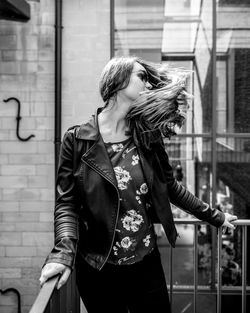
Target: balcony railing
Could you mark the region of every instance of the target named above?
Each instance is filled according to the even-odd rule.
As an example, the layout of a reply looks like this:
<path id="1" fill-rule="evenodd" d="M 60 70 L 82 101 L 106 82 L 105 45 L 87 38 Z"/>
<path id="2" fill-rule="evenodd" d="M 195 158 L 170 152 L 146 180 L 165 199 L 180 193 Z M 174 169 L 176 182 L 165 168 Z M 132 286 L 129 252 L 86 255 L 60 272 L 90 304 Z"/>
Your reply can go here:
<path id="1" fill-rule="evenodd" d="M 189 286 L 176 286 L 173 281 L 173 250 L 170 246 L 169 263 L 169 289 L 171 305 L 173 302 L 173 296 L 177 294 L 189 294 L 193 295 L 192 303 L 193 313 L 198 313 L 197 308 L 197 298 L 198 294 L 211 294 L 216 295 L 216 313 L 222 313 L 222 295 L 226 294 L 241 295 L 241 310 L 237 310 L 237 313 L 246 313 L 246 302 L 247 296 L 250 297 L 250 288 L 247 284 L 247 227 L 250 226 L 250 220 L 238 220 L 232 223 L 242 228 L 242 267 L 241 286 L 222 286 L 222 266 L 221 262 L 222 250 L 222 228 L 218 229 L 217 236 L 217 256 L 216 260 L 217 264 L 217 280 L 210 286 L 200 286 L 198 283 L 198 225 L 206 224 L 207 223 L 196 219 L 175 219 L 175 223 L 178 225 L 194 225 L 193 246 L 194 250 L 193 285 Z M 75 278 L 72 274 L 66 286 L 62 287 L 60 291 L 56 290 L 56 285 L 60 276 L 54 277 L 44 284 L 39 293 L 29 313 L 55 313 L 72 312 L 76 313 L 80 312 L 80 305 L 79 296 L 75 287 Z M 85 308 L 83 308 L 83 312 L 87 312 Z"/>

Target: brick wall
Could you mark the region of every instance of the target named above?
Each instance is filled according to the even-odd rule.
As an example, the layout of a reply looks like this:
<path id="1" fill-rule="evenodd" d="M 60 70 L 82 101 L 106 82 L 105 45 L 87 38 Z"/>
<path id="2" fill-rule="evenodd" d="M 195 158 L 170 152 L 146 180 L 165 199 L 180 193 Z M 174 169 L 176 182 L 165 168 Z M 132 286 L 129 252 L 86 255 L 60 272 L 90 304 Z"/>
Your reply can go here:
<path id="1" fill-rule="evenodd" d="M 28 312 L 40 288 L 38 280 L 44 259 L 52 247 L 53 241 L 54 174 L 54 89 L 54 1 L 47 0 L 29 1 L 31 8 L 31 19 L 26 23 L 0 20 L 0 181 L 0 289 L 15 288 L 21 293 L 22 313 Z M 102 68 L 109 58 L 109 0 L 72 0 L 63 2 L 63 101 L 62 132 L 72 124 L 80 123 L 86 119 L 101 102 L 98 93 L 98 79 Z M 17 139 L 15 134 L 16 124 L 17 104 L 13 101 L 6 103 L 2 101 L 9 97 L 16 97 L 22 102 L 20 128 L 20 137 L 26 137 L 34 133 L 34 138 L 26 142 L 22 142 Z M 17 299 L 12 293 L 0 297 L 0 313 L 17 312 Z"/>
<path id="2" fill-rule="evenodd" d="M 99 77 L 104 66 L 110 58 L 110 0 L 96 0 L 94 1 L 74 0 L 72 1 L 64 1 L 63 17 L 64 21 L 63 42 L 63 106 L 62 129 L 64 130 L 69 126 L 81 123 L 89 117 L 97 106 L 103 105 L 100 98 L 98 89 Z"/>

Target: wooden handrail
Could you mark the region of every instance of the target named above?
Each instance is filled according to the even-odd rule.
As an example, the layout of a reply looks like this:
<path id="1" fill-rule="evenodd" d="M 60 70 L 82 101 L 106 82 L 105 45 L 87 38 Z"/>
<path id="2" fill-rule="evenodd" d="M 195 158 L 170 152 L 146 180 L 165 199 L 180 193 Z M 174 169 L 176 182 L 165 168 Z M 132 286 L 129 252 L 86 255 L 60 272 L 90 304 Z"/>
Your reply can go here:
<path id="1" fill-rule="evenodd" d="M 47 305 L 56 286 L 60 277 L 60 275 L 57 275 L 45 282 L 40 291 L 29 313 L 42 313 L 44 312 Z"/>

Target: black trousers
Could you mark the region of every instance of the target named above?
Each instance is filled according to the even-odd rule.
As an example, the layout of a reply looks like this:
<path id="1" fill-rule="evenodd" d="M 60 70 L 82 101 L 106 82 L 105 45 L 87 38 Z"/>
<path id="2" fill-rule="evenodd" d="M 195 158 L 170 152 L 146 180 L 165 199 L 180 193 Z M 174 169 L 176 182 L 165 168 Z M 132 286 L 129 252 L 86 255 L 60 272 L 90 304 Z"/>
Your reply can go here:
<path id="1" fill-rule="evenodd" d="M 90 266 L 79 256 L 76 261 L 76 280 L 79 292 L 88 313 L 122 313 L 171 313 L 170 307 L 168 293 L 164 274 L 158 249 L 156 248 L 140 262 L 130 265 L 114 265 L 106 263 L 104 267 L 99 271 Z"/>

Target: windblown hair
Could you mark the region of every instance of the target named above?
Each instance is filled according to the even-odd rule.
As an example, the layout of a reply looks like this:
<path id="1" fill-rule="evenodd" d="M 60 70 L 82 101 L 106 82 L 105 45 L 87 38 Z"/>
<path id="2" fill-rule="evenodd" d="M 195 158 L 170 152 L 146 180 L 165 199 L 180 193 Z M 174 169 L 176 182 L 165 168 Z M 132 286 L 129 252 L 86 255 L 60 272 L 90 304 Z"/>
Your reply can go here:
<path id="1" fill-rule="evenodd" d="M 143 66 L 147 73 L 149 83 L 152 87 L 141 94 L 133 103 L 126 117 L 128 123 L 131 131 L 136 131 L 139 138 L 145 146 L 150 146 L 151 143 L 159 139 L 154 135 L 160 133 L 165 137 L 169 138 L 177 133 L 175 131 L 175 126 L 182 127 L 186 116 L 181 112 L 180 108 L 185 107 L 190 96 L 186 91 L 187 78 L 191 72 L 179 69 L 172 69 L 161 64 L 150 63 L 137 57 L 117 57 L 110 60 L 104 68 L 100 80 L 99 87 L 102 98 L 106 106 L 110 100 L 115 98 L 118 91 L 124 89 L 128 86 L 133 68 L 136 62 Z"/>
<path id="2" fill-rule="evenodd" d="M 149 82 L 152 86 L 153 89 L 161 87 L 162 81 L 160 77 L 157 69 L 152 64 L 137 57 L 129 56 L 131 57 L 116 57 L 111 59 L 106 65 L 103 70 L 101 74 L 99 85 L 99 90 L 102 98 L 106 105 L 112 98 L 114 98 L 119 90 L 125 89 L 128 86 L 133 69 L 134 65 L 136 62 L 140 64 L 144 67 L 146 71 L 148 76 Z"/>
<path id="3" fill-rule="evenodd" d="M 119 57 L 115 58 L 112 58 L 106 65 L 103 70 L 101 74 L 99 85 L 99 90 L 102 98 L 106 105 L 107 105 L 110 100 L 115 97 L 118 91 L 124 89 L 128 86 L 133 68 L 136 61 L 134 57 Z"/>
<path id="4" fill-rule="evenodd" d="M 180 69 L 172 69 L 163 65 L 153 64 L 149 66 L 154 68 L 153 75 L 149 81 L 153 88 L 142 93 L 133 103 L 126 117 L 131 130 L 136 129 L 136 131 L 144 145 L 149 147 L 151 143 L 159 139 L 157 135 L 160 132 L 163 137 L 170 138 L 174 135 L 176 135 L 176 127 L 182 128 L 185 120 L 185 114 L 188 104 L 188 99 L 192 99 L 192 96 L 186 92 L 187 79 L 191 71 Z M 151 83 L 152 79 L 154 80 L 154 84 Z M 148 72 L 147 67 L 140 63 L 145 67 Z"/>

